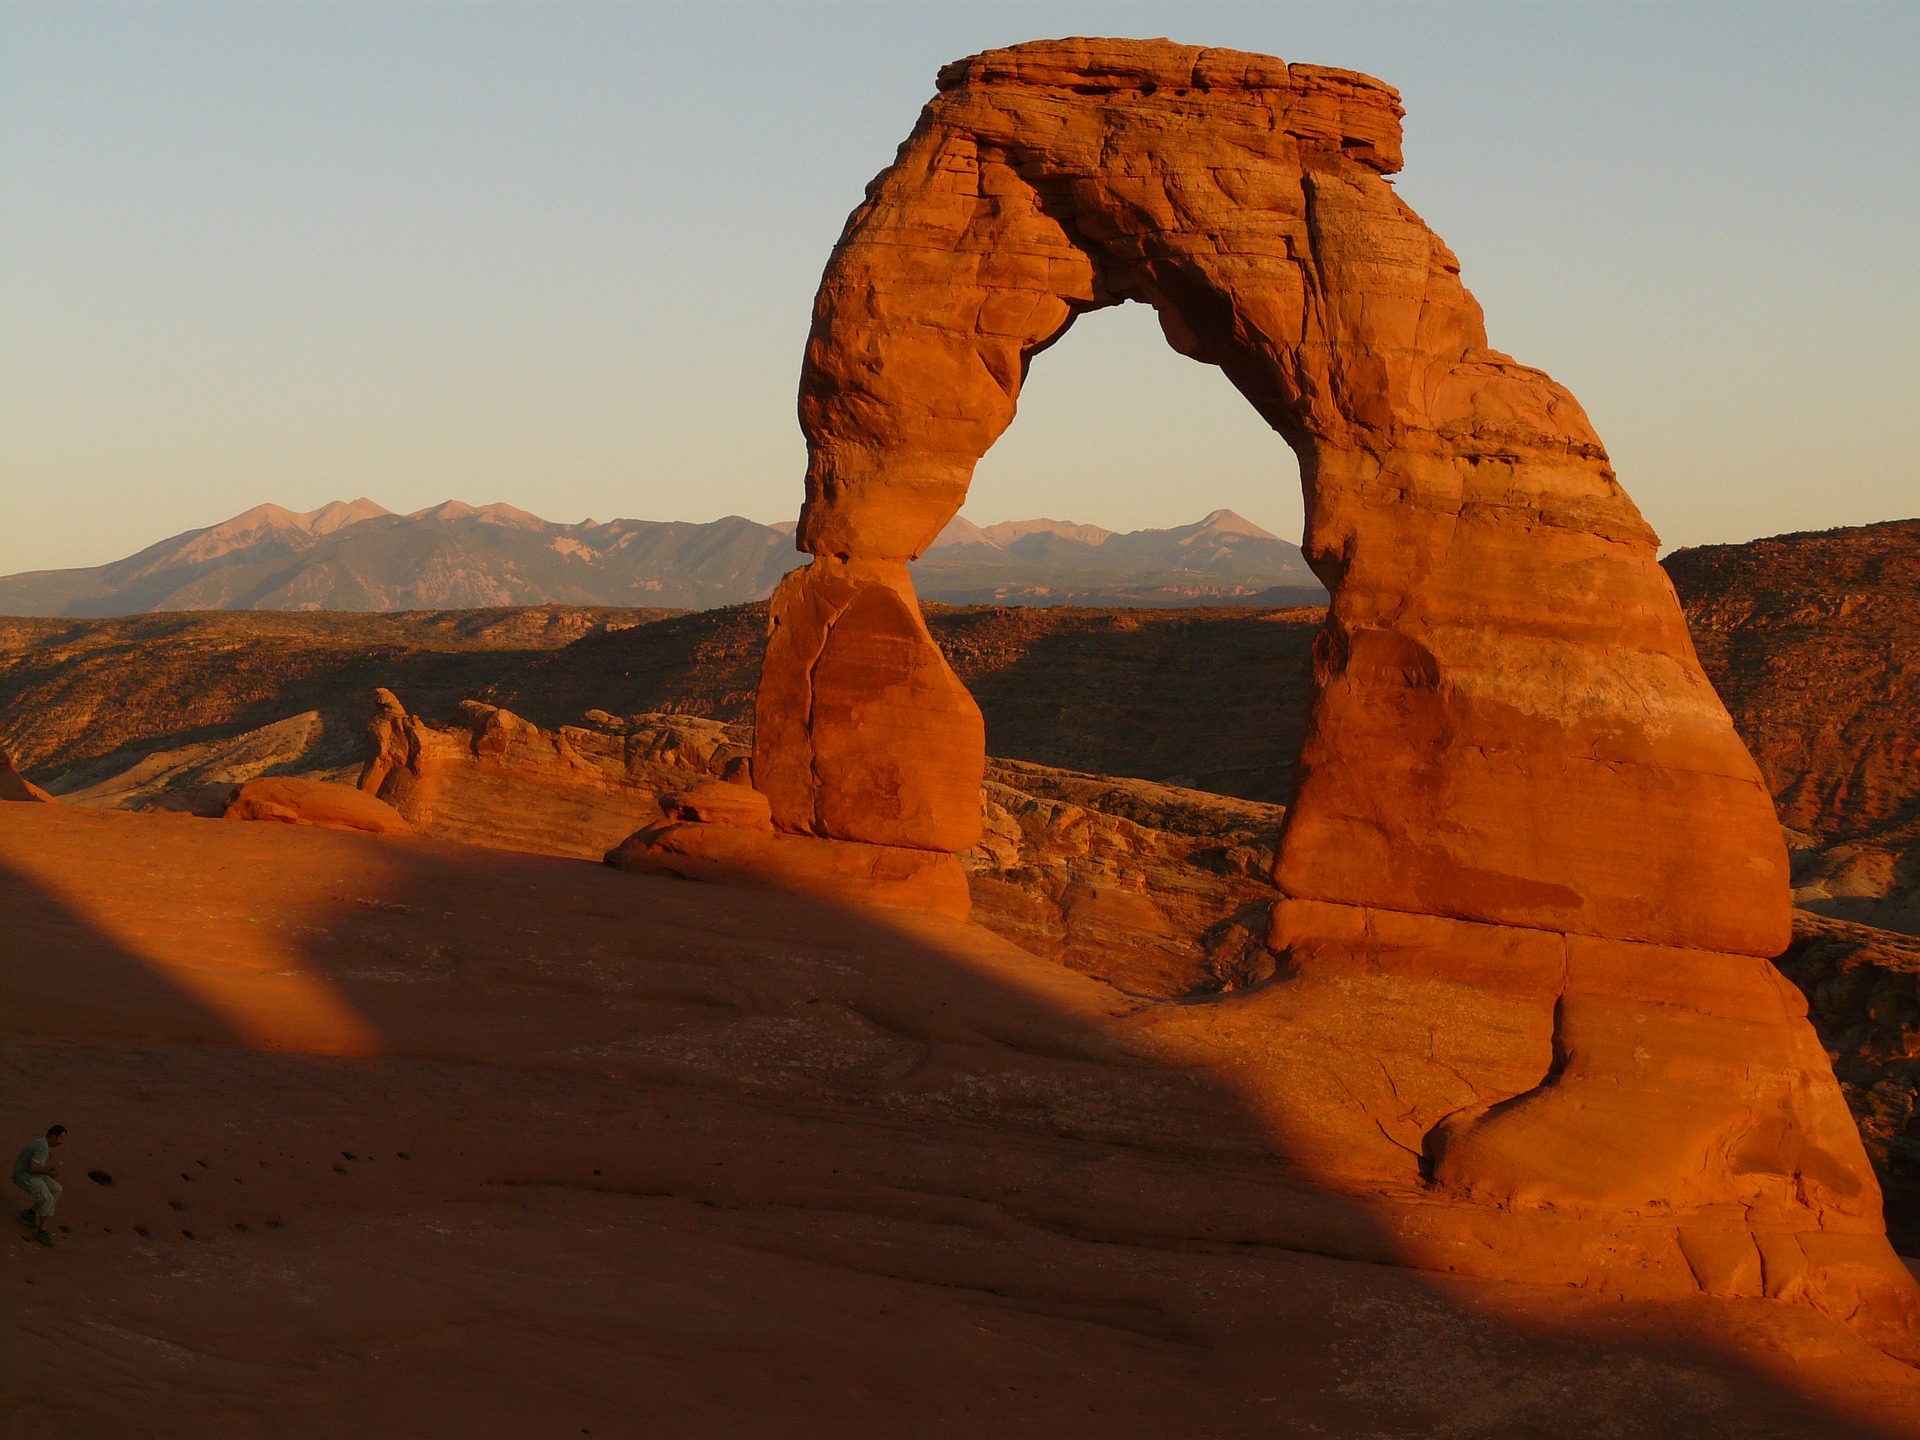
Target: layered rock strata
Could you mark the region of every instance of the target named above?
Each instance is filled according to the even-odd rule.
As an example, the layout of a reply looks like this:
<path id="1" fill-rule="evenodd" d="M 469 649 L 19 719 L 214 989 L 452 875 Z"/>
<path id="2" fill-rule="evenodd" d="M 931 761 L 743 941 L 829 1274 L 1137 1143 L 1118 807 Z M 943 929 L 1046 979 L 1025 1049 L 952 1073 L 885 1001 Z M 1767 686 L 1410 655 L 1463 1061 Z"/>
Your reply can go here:
<path id="1" fill-rule="evenodd" d="M 1068 40 L 991 52 L 949 65 L 913 133 L 849 219 L 816 298 L 799 393 L 809 461 L 797 544 L 814 558 L 773 596 L 752 771 L 776 832 L 816 841 L 951 854 L 979 841 L 980 714 L 925 630 L 906 569 L 959 510 L 975 463 L 1012 420 L 1027 365 L 1083 312 L 1129 300 L 1152 305 L 1176 350 L 1219 368 L 1298 454 L 1306 493 L 1305 555 L 1333 597 L 1315 652 L 1313 701 L 1273 876 L 1283 894 L 1268 932 L 1283 975 L 1221 1013 L 1217 1029 L 1283 1146 L 1318 1184 L 1375 1198 L 1404 1260 L 1502 1275 L 1806 1299 L 1919 1358 L 1920 1291 L 1884 1240 L 1878 1188 L 1799 997 L 1765 961 L 1789 941 L 1788 858 L 1760 775 L 1701 670 L 1656 545 L 1576 400 L 1547 376 L 1492 348 L 1455 256 L 1393 192 L 1402 112 L 1394 90 L 1358 74 L 1164 42 Z"/>
<path id="2" fill-rule="evenodd" d="M 1265 944 L 1275 892 L 1270 873 L 1284 808 L 1150 782 L 1078 773 L 989 757 L 983 795 L 983 835 L 961 858 L 968 872 L 973 920 L 1030 952 L 1101 979 L 1134 996 L 1172 998 L 1241 989 L 1272 977 L 1276 960 Z"/>
<path id="3" fill-rule="evenodd" d="M 599 711 L 590 713 L 591 726 L 545 730 L 506 710 L 472 700 L 460 704 L 455 724 L 436 725 L 408 712 L 391 692 L 380 690 L 381 711 L 369 727 L 367 758 L 358 787 L 393 806 L 414 828 L 435 838 L 594 860 L 633 832 L 662 818 L 662 800 L 744 763 L 746 752 L 737 728 L 688 716 L 640 716 L 626 721 Z"/>
<path id="4" fill-rule="evenodd" d="M 413 828 L 391 805 L 354 787 L 297 777 L 256 778 L 234 788 L 223 812 L 223 819 L 276 822 L 362 831 L 377 834 L 410 834 Z"/>

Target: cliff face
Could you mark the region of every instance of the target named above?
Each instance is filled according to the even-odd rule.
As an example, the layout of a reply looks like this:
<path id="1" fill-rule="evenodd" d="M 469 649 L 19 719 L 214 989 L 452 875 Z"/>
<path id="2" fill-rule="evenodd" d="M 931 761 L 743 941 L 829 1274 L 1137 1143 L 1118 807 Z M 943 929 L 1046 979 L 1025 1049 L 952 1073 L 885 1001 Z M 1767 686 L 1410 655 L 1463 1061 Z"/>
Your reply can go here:
<path id="1" fill-rule="evenodd" d="M 1166 998 L 1242 988 L 1273 976 L 1276 959 L 1264 944 L 1276 893 L 1270 875 L 1285 809 L 1178 787 L 1064 770 L 1017 761 L 989 759 L 983 794 L 983 837 L 962 859 L 968 871 L 974 920 L 1030 952 L 1108 981 L 1131 994 Z"/>
<path id="2" fill-rule="evenodd" d="M 1819 1032 L 1885 1190 L 1889 1235 L 1905 1255 L 1920 1252 L 1920 939 L 1802 912 L 1796 916 L 1794 942 L 1777 966 L 1807 996 L 1811 1018 Z"/>
<path id="3" fill-rule="evenodd" d="M 1789 834 L 1796 899 L 1803 907 L 1837 917 L 1920 935 L 1920 637 L 1920 519 L 1679 551 L 1665 563 L 1682 598 L 1700 658 L 1764 774 Z"/>

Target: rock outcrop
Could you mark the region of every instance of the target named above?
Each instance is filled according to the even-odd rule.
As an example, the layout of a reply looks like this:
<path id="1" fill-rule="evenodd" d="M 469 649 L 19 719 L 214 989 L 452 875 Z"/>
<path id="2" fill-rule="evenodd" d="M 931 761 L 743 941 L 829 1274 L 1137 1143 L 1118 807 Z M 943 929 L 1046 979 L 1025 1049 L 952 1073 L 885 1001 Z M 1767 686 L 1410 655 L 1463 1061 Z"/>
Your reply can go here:
<path id="1" fill-rule="evenodd" d="M 973 920 L 1029 951 L 1099 978 L 1130 994 L 1166 998 L 1241 989 L 1272 977 L 1276 959 L 1265 945 L 1275 891 L 1270 873 L 1284 808 L 1175 787 L 990 758 L 983 793 L 983 839 L 961 857 L 968 871 Z"/>
<path id="2" fill-rule="evenodd" d="M 233 789 L 222 816 L 230 820 L 274 822 L 363 831 L 376 834 L 410 834 L 413 828 L 390 804 L 350 786 L 296 777 L 281 776 L 252 779 Z"/>
<path id="3" fill-rule="evenodd" d="M 368 731 L 369 754 L 358 787 L 392 805 L 420 832 L 446 840 L 595 860 L 624 838 L 662 818 L 662 801 L 745 762 L 744 737 L 733 727 L 694 717 L 659 715 L 622 720 L 604 712 L 591 712 L 592 726 L 545 730 L 502 708 L 471 700 L 461 703 L 456 724 L 436 725 L 410 713 L 390 691 L 378 691 L 381 709 Z"/>
<path id="4" fill-rule="evenodd" d="M 10 753 L 4 747 L 0 747 L 0 801 L 48 803 L 54 803 L 54 797 L 20 773 L 16 768 Z"/>
<path id="5" fill-rule="evenodd" d="M 1920 938 L 1797 910 L 1794 942 L 1777 965 L 1808 998 L 1811 1018 L 1823 1040 L 1849 1106 L 1887 1190 L 1887 1226 L 1902 1254 L 1920 1254 Z"/>
<path id="6" fill-rule="evenodd" d="M 751 773 L 780 835 L 885 852 L 958 853 L 980 841 L 981 714 L 927 632 L 906 569 L 960 509 L 975 464 L 1011 421 L 1027 365 L 1082 312 L 1130 300 L 1153 305 L 1174 348 L 1222 371 L 1300 456 L 1308 506 L 1304 553 L 1333 598 L 1315 649 L 1313 699 L 1273 876 L 1281 892 L 1267 936 L 1283 978 L 1222 1005 L 1217 1040 L 1244 1058 L 1244 1085 L 1316 1184 L 1371 1197 L 1407 1261 L 1496 1275 L 1804 1299 L 1852 1322 L 1878 1343 L 1920 1358 L 1920 1290 L 1884 1240 L 1878 1188 L 1800 997 L 1766 961 L 1789 943 L 1788 859 L 1762 777 L 1701 670 L 1656 545 L 1576 400 L 1542 373 L 1492 349 L 1455 257 L 1385 181 L 1401 165 L 1398 95 L 1368 76 L 1165 42 L 1078 40 L 1021 45 L 950 64 L 912 135 L 851 217 L 821 281 L 801 377 L 800 416 L 810 455 L 797 543 L 814 558 L 773 594 Z M 731 827 L 700 825 L 713 852 Z"/>
<path id="7" fill-rule="evenodd" d="M 776 832 L 766 797 L 750 786 L 715 780 L 663 802 L 664 819 L 632 835 L 605 854 L 605 862 L 615 868 L 676 875 L 694 880 L 722 880 L 873 905 L 923 910 L 965 919 L 971 906 L 966 875 L 955 856 L 922 848 L 875 845 Z"/>

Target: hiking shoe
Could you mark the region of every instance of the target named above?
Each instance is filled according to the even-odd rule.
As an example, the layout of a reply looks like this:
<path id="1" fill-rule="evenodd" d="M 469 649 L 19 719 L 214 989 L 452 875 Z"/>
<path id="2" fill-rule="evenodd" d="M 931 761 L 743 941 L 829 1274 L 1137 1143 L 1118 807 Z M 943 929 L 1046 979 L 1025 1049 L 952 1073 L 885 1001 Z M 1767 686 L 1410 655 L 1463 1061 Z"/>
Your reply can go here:
<path id="1" fill-rule="evenodd" d="M 37 1212 L 32 1206 L 20 1212 L 19 1217 L 23 1225 L 32 1228 L 38 1228 Z"/>
<path id="2" fill-rule="evenodd" d="M 32 1237 L 35 1242 L 50 1249 L 55 1242 L 51 1232 L 43 1229 L 36 1229 Z"/>

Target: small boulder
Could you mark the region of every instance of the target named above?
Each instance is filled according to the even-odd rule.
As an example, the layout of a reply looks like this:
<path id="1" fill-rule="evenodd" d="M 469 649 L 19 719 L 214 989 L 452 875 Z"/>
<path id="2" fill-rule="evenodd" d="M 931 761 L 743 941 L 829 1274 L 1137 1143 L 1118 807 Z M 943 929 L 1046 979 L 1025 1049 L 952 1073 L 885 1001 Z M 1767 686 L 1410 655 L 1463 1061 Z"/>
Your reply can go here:
<path id="1" fill-rule="evenodd" d="M 678 821 L 723 825 L 740 829 L 770 832 L 773 828 L 770 805 L 766 796 L 748 786 L 724 781 L 707 781 L 661 803 L 667 815 Z"/>
<path id="2" fill-rule="evenodd" d="M 257 820 L 355 830 L 379 834 L 411 834 L 412 827 L 392 805 L 354 787 L 294 777 L 267 777 L 250 780 L 234 790 L 224 809 L 223 819 Z"/>

